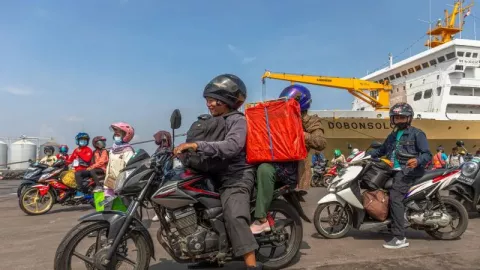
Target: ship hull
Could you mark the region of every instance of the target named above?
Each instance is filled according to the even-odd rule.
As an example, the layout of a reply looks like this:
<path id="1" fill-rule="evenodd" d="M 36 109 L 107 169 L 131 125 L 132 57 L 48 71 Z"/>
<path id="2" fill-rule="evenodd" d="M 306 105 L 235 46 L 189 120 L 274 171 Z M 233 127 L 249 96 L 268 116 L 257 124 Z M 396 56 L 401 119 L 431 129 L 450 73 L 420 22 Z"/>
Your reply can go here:
<path id="1" fill-rule="evenodd" d="M 377 119 L 365 118 L 322 118 L 322 122 L 327 143 L 327 147 L 325 151 L 327 157 L 330 159 L 334 149 L 340 149 L 344 154 L 349 154 L 348 144 L 351 144 L 353 148 L 358 148 L 362 150 L 367 149 L 373 140 L 383 142 L 388 135 L 392 131 L 389 120 L 384 118 Z M 469 151 L 474 153 L 480 145 L 480 121 L 441 120 L 425 119 L 417 119 L 413 121 L 412 125 L 424 131 L 427 137 L 431 151 L 434 153 L 437 147 L 441 144 L 445 148 L 447 153 L 450 153 L 458 140 L 464 140 L 465 146 Z"/>

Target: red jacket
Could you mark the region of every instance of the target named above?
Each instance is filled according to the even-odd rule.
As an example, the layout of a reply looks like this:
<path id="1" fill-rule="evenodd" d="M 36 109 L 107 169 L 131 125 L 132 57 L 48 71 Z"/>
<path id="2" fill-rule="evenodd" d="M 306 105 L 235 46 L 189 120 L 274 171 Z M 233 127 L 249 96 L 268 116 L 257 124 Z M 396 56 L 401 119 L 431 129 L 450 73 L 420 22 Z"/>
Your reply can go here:
<path id="1" fill-rule="evenodd" d="M 100 150 L 97 150 L 93 151 L 93 156 L 92 163 L 89 168 L 90 170 L 93 169 L 100 168 L 105 172 L 108 161 L 108 150 L 104 149 Z"/>
<path id="2" fill-rule="evenodd" d="M 88 168 L 91 161 L 92 160 L 93 152 L 91 148 L 87 146 L 83 147 L 77 147 L 68 158 L 66 161 L 68 165 L 74 163 L 74 167 L 75 171 L 80 171 L 85 170 Z"/>
<path id="3" fill-rule="evenodd" d="M 59 153 L 59 154 L 56 155 L 57 159 L 61 159 L 68 160 L 69 156 L 68 154 L 64 154 L 64 155 Z"/>

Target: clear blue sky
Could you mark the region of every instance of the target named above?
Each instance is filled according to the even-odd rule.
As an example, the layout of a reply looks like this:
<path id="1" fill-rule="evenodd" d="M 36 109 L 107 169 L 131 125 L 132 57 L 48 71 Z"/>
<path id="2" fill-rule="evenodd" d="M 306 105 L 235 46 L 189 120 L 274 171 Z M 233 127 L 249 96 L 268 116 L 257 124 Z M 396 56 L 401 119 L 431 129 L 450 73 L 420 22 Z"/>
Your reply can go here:
<path id="1" fill-rule="evenodd" d="M 180 108 L 184 115 L 183 130 L 188 128 L 195 116 L 206 111 L 201 94 L 207 81 L 219 73 L 231 72 L 243 78 L 249 90 L 249 101 L 260 100 L 262 87 L 260 77 L 264 70 L 337 76 L 360 77 L 387 62 L 389 52 L 397 55 L 423 35 L 429 26 L 417 20 L 429 18 L 428 0 L 376 1 L 321 1 L 317 0 L 275 1 L 246 0 L 242 1 L 196 0 L 159 1 L 153 0 L 17 1 L 11 0 L 0 3 L 0 110 L 1 136 L 55 136 L 59 143 L 73 144 L 73 136 L 82 129 L 93 135 L 105 135 L 110 139 L 109 124 L 115 121 L 127 121 L 137 128 L 137 140 L 148 140 L 156 130 L 168 128 L 169 113 L 176 108 Z M 312 86 L 314 109 L 350 109 L 352 97 L 344 91 Z M 432 0 L 432 20 L 436 21 L 453 0 Z M 267 80 L 268 97 L 275 97 L 289 83 Z M 468 19 L 462 38 L 473 38 L 473 15 Z M 412 48 L 412 55 L 424 50 L 423 39 Z M 407 50 L 398 60 L 408 57 L 411 50 Z"/>

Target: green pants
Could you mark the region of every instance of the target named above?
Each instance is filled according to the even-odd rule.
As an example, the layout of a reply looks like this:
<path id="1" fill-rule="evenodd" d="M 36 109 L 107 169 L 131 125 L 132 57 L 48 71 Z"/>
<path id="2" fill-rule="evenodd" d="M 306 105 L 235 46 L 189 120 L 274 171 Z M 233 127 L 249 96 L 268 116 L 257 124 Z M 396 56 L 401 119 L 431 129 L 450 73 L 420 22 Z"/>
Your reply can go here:
<path id="1" fill-rule="evenodd" d="M 267 212 L 273 199 L 273 195 L 275 186 L 275 182 L 276 178 L 275 175 L 276 171 L 273 165 L 269 163 L 262 163 L 257 170 L 257 178 L 256 180 L 257 184 L 257 188 L 256 205 L 254 217 L 257 219 L 262 219 L 267 217 Z"/>

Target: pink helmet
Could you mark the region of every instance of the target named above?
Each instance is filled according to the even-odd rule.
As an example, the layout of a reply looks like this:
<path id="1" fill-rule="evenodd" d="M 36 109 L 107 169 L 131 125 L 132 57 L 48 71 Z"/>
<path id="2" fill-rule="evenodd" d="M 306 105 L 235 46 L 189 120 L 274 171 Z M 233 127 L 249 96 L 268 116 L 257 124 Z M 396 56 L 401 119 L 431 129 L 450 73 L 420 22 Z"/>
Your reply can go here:
<path id="1" fill-rule="evenodd" d="M 122 139 L 124 143 L 128 143 L 133 139 L 134 135 L 134 128 L 130 125 L 126 123 L 122 122 L 117 122 L 119 123 L 114 123 L 110 126 L 110 130 L 113 131 L 115 128 L 124 132 L 124 135 Z"/>

